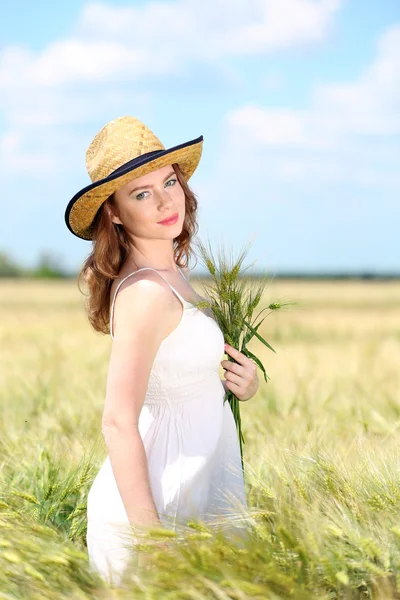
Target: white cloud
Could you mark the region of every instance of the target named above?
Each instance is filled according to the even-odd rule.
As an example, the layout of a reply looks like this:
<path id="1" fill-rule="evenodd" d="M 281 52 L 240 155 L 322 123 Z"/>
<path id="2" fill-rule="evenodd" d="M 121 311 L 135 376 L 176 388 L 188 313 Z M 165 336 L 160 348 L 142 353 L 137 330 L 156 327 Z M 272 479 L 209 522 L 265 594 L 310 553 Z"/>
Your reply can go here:
<path id="1" fill-rule="evenodd" d="M 156 62 L 165 52 L 176 57 L 181 64 L 191 59 L 216 59 L 223 56 L 257 54 L 297 45 L 319 42 L 327 35 L 334 14 L 340 7 L 343 0 L 248 0 L 244 2 L 234 2 L 227 0 L 200 2 L 196 0 L 180 0 L 168 3 L 150 2 L 138 8 L 121 8 L 117 10 L 113 7 L 96 3 L 88 4 L 82 13 L 78 28 L 79 33 L 90 39 L 118 39 L 148 50 Z"/>
<path id="2" fill-rule="evenodd" d="M 115 42 L 86 42 L 77 38 L 51 44 L 47 50 L 34 61 L 28 75 L 32 82 L 45 86 L 56 86 L 69 83 L 97 81 L 103 81 L 113 77 L 114 72 L 122 73 L 127 71 L 131 74 L 141 75 L 145 58 L 145 53 L 139 50 L 130 50 L 123 45 Z"/>
<path id="3" fill-rule="evenodd" d="M 400 127 L 400 27 L 395 26 L 387 30 L 379 41 L 376 57 L 370 66 L 353 82 L 340 84 L 318 85 L 314 91 L 310 108 L 300 110 L 288 107 L 265 108 L 252 104 L 230 111 L 226 116 L 226 147 L 229 160 L 241 161 L 243 155 L 252 156 L 249 162 L 261 169 L 264 164 L 273 165 L 274 172 L 286 177 L 303 178 L 311 176 L 334 181 L 342 180 L 353 181 L 367 185 L 382 183 L 390 185 L 400 185 L 398 166 L 400 155 L 399 141 Z"/>
<path id="4" fill-rule="evenodd" d="M 52 169 L 60 166 L 55 156 L 46 151 L 42 152 L 36 149 L 29 151 L 24 148 L 24 139 L 22 134 L 11 131 L 5 133 L 0 139 L 0 155 L 2 164 L 4 169 L 11 170 L 19 173 L 23 173 L 39 177 L 48 175 Z"/>
<path id="5" fill-rule="evenodd" d="M 217 61 L 221 57 L 265 53 L 284 48 L 321 41 L 326 35 L 334 15 L 343 0 L 251 0 L 235 3 L 228 0 L 218 0 L 200 3 L 196 0 L 179 0 L 167 3 L 151 2 L 139 7 L 119 7 L 92 2 L 84 7 L 76 28 L 71 37 L 51 43 L 37 54 L 18 47 L 7 47 L 0 56 L 0 90 L 7 92 L 10 88 L 56 86 L 84 81 L 127 81 L 184 69 L 191 60 Z"/>
<path id="6" fill-rule="evenodd" d="M 316 141 L 311 138 L 309 127 L 308 120 L 308 115 L 304 112 L 298 110 L 282 108 L 268 109 L 264 109 L 256 105 L 248 105 L 238 109 L 231 110 L 226 116 L 227 125 L 240 135 L 245 135 L 258 144 L 265 146 L 294 146 L 315 145 Z"/>
<path id="7" fill-rule="evenodd" d="M 0 53 L 0 104 L 7 133 L 0 147 L 3 169 L 12 169 L 18 164 L 17 155 L 21 152 L 20 170 L 36 161 L 35 154 L 44 152 L 39 164 L 45 165 L 46 140 L 51 163 L 55 144 L 64 156 L 68 157 L 71 128 L 92 119 L 102 119 L 105 114 L 120 112 L 119 107 L 127 104 L 149 108 L 154 100 L 147 91 L 146 85 L 158 76 L 191 74 L 190 64 L 203 65 L 208 72 L 218 73 L 219 79 L 240 86 L 240 74 L 223 58 L 241 55 L 260 54 L 289 47 L 319 42 L 327 35 L 334 15 L 344 0 L 251 0 L 233 3 L 229 0 L 210 0 L 200 3 L 196 0 L 178 0 L 167 2 L 148 2 L 138 7 L 121 7 L 93 2 L 85 5 L 70 36 L 54 41 L 37 53 L 16 45 L 7 47 Z M 5 153 L 10 135 L 19 140 L 12 151 Z"/>
<path id="8" fill-rule="evenodd" d="M 350 84 L 320 86 L 315 93 L 315 104 L 316 110 L 322 113 L 325 121 L 330 120 L 335 127 L 339 126 L 348 133 L 361 134 L 385 134 L 389 135 L 400 132 L 400 26 L 394 26 L 387 30 L 379 41 L 377 57 L 372 64 L 361 76 L 358 80 Z"/>

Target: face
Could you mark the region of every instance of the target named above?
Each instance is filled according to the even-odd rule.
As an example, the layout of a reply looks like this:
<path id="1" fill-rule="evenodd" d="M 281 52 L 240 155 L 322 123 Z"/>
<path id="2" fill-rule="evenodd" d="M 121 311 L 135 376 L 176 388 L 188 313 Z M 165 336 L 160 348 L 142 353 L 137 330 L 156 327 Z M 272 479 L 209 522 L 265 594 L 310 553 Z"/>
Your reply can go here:
<path id="1" fill-rule="evenodd" d="M 138 178 L 134 179 L 121 187 L 114 193 L 114 204 L 112 221 L 123 225 L 125 230 L 132 235 L 140 237 L 172 240 L 180 234 L 185 217 L 185 195 L 172 165 L 168 165 Z M 178 212 L 178 219 L 174 224 L 164 225 L 159 222 L 174 215 Z"/>

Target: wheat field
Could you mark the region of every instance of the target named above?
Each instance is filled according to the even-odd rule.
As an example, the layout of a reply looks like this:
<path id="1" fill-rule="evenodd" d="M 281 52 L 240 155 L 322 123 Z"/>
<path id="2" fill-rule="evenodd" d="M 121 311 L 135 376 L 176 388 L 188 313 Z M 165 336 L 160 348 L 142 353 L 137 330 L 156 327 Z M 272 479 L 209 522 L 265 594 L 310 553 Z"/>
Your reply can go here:
<path id="1" fill-rule="evenodd" d="M 92 331 L 84 315 L 84 300 L 75 281 L 0 280 L 0 598 L 58 599 L 115 598 L 227 599 L 400 598 L 400 281 L 272 281 L 259 307 L 288 299 L 298 304 L 270 313 L 260 328 L 261 335 L 275 348 L 275 354 L 254 338 L 248 347 L 261 359 L 270 378 L 267 384 L 259 370 L 260 387 L 256 397 L 241 405 L 247 497 L 249 505 L 247 546 L 239 548 L 197 524 L 184 539 L 170 538 L 168 551 L 152 551 L 152 568 L 133 572 L 121 587 L 113 589 L 89 570 L 85 544 L 85 512 L 87 491 L 107 453 L 100 432 L 111 338 Z"/>

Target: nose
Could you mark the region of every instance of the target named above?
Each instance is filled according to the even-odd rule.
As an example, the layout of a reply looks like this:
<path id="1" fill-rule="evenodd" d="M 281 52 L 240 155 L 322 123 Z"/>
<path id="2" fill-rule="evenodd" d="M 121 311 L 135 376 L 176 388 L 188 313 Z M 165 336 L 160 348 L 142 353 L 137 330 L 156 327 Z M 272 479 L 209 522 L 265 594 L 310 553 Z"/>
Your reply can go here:
<path id="1" fill-rule="evenodd" d="M 168 207 L 172 203 L 174 202 L 171 197 L 167 190 L 162 190 L 164 191 L 159 194 L 159 205 L 164 207 Z"/>

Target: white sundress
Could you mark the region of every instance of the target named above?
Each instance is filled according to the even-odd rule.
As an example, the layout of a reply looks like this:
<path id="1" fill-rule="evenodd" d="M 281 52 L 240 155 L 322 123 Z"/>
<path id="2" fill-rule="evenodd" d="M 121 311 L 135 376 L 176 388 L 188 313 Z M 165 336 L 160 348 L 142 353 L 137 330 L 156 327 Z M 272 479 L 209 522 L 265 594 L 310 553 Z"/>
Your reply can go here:
<path id="1" fill-rule="evenodd" d="M 155 271 L 164 279 L 183 304 L 182 318 L 177 327 L 162 341 L 153 363 L 143 406 L 139 418 L 139 430 L 146 452 L 152 494 L 162 526 L 176 530 L 190 519 L 212 522 L 214 518 L 243 514 L 247 507 L 238 436 L 233 415 L 228 401 L 223 402 L 225 391 L 219 375 L 219 368 L 224 356 L 224 338 L 217 322 L 182 297 L 159 271 L 148 267 L 131 273 L 121 280 L 114 294 L 110 318 L 110 333 L 113 340 L 112 328 L 115 299 L 121 284 L 134 273 L 147 269 Z M 87 546 L 90 566 L 109 582 L 118 583 L 131 553 L 125 542 L 124 532 L 131 532 L 127 515 L 114 476 L 109 456 L 107 456 L 92 484 L 87 497 Z"/>

